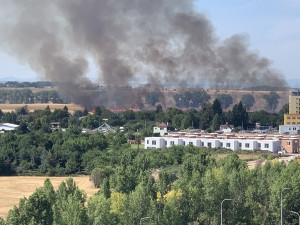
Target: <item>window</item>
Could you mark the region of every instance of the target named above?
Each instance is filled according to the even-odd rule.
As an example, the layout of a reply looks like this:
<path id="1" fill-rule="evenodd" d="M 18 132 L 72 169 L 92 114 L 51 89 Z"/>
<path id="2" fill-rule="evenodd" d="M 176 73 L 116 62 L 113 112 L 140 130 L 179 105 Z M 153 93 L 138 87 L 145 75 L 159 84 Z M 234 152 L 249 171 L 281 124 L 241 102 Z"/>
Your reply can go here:
<path id="1" fill-rule="evenodd" d="M 167 145 L 167 141 L 165 141 L 165 145 Z"/>
<path id="2" fill-rule="evenodd" d="M 296 127 L 293 127 L 293 130 L 296 130 Z"/>
<path id="3" fill-rule="evenodd" d="M 183 141 L 183 145 L 185 146 L 185 141 Z"/>
<path id="4" fill-rule="evenodd" d="M 204 142 L 201 142 L 201 146 L 204 146 Z"/>
<path id="5" fill-rule="evenodd" d="M 290 141 L 287 141 L 287 145 L 290 145 Z"/>
<path id="6" fill-rule="evenodd" d="M 295 119 L 295 117 L 292 117 L 292 119 Z"/>
<path id="7" fill-rule="evenodd" d="M 156 141 L 154 140 L 152 140 L 152 145 L 156 145 Z"/>
<path id="8" fill-rule="evenodd" d="M 239 147 L 241 148 L 242 147 L 242 143 L 239 143 Z"/>
<path id="9" fill-rule="evenodd" d="M 293 125 L 297 123 L 293 122 L 292 122 Z"/>
<path id="10" fill-rule="evenodd" d="M 223 147 L 223 142 L 220 142 L 220 147 Z"/>
<path id="11" fill-rule="evenodd" d="M 164 130 L 165 129 L 161 127 L 160 130 Z"/>
<path id="12" fill-rule="evenodd" d="M 290 117 L 287 117 L 287 119 L 290 119 Z"/>
<path id="13" fill-rule="evenodd" d="M 149 140 L 147 140 L 147 144 L 149 144 Z"/>
<path id="14" fill-rule="evenodd" d="M 193 145 L 193 142 L 189 142 L 189 145 Z"/>
<path id="15" fill-rule="evenodd" d="M 248 144 L 247 142 L 245 145 L 246 148 L 249 148 L 250 146 L 249 142 Z"/>
<path id="16" fill-rule="evenodd" d="M 174 145 L 174 141 L 171 141 L 170 144 L 172 147 Z"/>
<path id="17" fill-rule="evenodd" d="M 258 148 L 261 148 L 261 143 L 258 143 Z"/>
<path id="18" fill-rule="evenodd" d="M 287 122 L 288 126 L 290 123 L 291 122 Z"/>
<path id="19" fill-rule="evenodd" d="M 230 147 L 230 143 L 226 143 L 226 147 Z"/>
<path id="20" fill-rule="evenodd" d="M 269 148 L 269 144 L 265 144 L 264 146 L 265 148 Z"/>
<path id="21" fill-rule="evenodd" d="M 211 147 L 211 143 L 209 141 L 207 144 L 208 147 Z"/>

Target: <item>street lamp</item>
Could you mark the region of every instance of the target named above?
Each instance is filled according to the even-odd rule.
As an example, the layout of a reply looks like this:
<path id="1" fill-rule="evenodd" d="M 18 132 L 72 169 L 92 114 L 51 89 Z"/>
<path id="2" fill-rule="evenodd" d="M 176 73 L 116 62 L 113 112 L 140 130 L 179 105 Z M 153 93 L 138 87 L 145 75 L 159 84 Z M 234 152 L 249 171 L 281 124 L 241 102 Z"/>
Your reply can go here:
<path id="1" fill-rule="evenodd" d="M 292 213 L 297 215 L 299 219 L 298 218 L 299 222 L 299 225 L 300 225 L 300 214 L 296 212 L 292 211 L 289 211 Z"/>
<path id="2" fill-rule="evenodd" d="M 284 190 L 288 190 L 292 188 L 283 188 L 281 191 L 281 225 L 283 225 L 283 205 L 282 194 Z"/>
<path id="3" fill-rule="evenodd" d="M 222 199 L 221 206 L 221 212 L 220 210 L 221 214 L 221 223 L 220 224 L 222 225 L 222 205 L 224 201 L 231 201 L 233 199 L 224 199 L 223 201 Z"/>
<path id="4" fill-rule="evenodd" d="M 142 225 L 142 220 L 144 220 L 152 218 L 153 217 L 144 217 L 140 219 L 140 225 Z"/>

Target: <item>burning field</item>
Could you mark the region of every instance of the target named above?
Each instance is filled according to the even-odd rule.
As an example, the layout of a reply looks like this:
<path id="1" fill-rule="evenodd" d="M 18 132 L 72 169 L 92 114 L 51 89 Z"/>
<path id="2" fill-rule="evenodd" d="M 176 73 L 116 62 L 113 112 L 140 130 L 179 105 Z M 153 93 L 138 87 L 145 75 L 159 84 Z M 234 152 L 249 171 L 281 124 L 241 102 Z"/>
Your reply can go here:
<path id="1" fill-rule="evenodd" d="M 26 107 L 27 105 L 29 111 L 32 112 L 35 110 L 44 110 L 48 105 L 51 111 L 54 111 L 54 109 L 63 109 L 66 105 L 70 113 L 73 113 L 77 110 L 84 110 L 84 108 L 82 106 L 74 104 L 26 104 Z M 25 106 L 25 104 L 0 104 L 0 109 L 4 112 L 10 112 Z"/>

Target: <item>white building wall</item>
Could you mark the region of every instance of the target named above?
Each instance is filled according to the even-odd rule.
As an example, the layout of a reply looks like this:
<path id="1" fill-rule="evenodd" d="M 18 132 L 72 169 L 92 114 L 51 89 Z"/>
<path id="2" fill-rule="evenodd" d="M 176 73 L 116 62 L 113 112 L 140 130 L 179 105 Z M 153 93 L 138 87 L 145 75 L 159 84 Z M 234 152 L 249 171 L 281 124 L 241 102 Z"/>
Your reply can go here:
<path id="1" fill-rule="evenodd" d="M 219 142 L 220 143 L 219 146 L 223 148 L 234 150 L 239 150 L 238 147 L 238 141 L 233 139 L 220 139 Z"/>
<path id="2" fill-rule="evenodd" d="M 190 144 L 194 146 L 199 147 L 201 146 L 201 140 L 193 138 L 182 138 L 182 142 L 183 140 L 185 144 L 185 146 L 191 145 Z"/>
<path id="3" fill-rule="evenodd" d="M 215 139 L 201 139 L 201 146 L 204 147 L 215 148 L 219 147 L 219 140 Z"/>
<path id="4" fill-rule="evenodd" d="M 152 148 L 165 148 L 165 143 L 164 138 L 158 137 L 149 137 L 145 138 L 145 145 L 144 143 L 145 149 Z"/>
<path id="5" fill-rule="evenodd" d="M 182 137 L 184 138 L 168 137 L 146 137 L 145 140 L 145 149 L 156 148 L 168 148 L 174 145 L 178 145 L 187 146 L 191 144 L 197 147 L 201 147 L 220 148 L 218 147 L 234 150 L 263 150 L 270 151 L 276 153 L 280 151 L 281 145 L 281 140 L 253 140 L 231 139 L 211 139 L 205 138 L 201 139 L 195 138 L 188 138 Z"/>
<path id="6" fill-rule="evenodd" d="M 280 125 L 279 128 L 279 133 L 282 134 L 298 134 L 300 131 L 300 125 Z"/>
<path id="7" fill-rule="evenodd" d="M 165 135 L 167 132 L 167 127 L 153 127 L 153 133 L 159 133 L 161 137 L 162 136 Z"/>

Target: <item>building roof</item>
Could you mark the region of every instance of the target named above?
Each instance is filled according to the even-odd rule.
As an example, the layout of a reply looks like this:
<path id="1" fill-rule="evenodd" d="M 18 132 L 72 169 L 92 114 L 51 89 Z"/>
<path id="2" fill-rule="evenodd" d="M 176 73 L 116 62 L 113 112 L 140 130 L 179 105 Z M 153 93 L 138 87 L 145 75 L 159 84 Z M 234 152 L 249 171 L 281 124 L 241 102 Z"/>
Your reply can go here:
<path id="1" fill-rule="evenodd" d="M 97 128 L 93 130 L 91 130 L 96 132 L 98 132 L 96 131 L 103 133 L 116 133 L 116 132 L 109 124 L 105 123 L 103 124 Z"/>
<path id="2" fill-rule="evenodd" d="M 167 125 L 166 124 L 162 122 L 162 123 L 156 126 L 157 127 L 167 127 Z"/>
<path id="3" fill-rule="evenodd" d="M 6 130 L 4 131 L 12 130 L 16 130 L 19 126 L 19 125 L 8 123 L 0 123 L 0 130 Z"/>
<path id="4" fill-rule="evenodd" d="M 233 125 L 229 125 L 227 122 L 225 125 L 220 125 L 221 130 L 222 129 L 226 129 L 231 128 L 229 129 L 234 129 L 234 126 Z"/>
<path id="5" fill-rule="evenodd" d="M 188 138 L 215 139 L 224 139 L 231 140 L 229 139 L 240 140 L 268 140 L 295 139 L 299 139 L 300 141 L 300 135 L 283 135 L 276 134 L 278 135 L 272 134 L 263 134 L 243 133 L 235 133 L 225 134 L 209 133 L 189 132 L 172 132 L 167 135 L 164 135 L 165 138 Z"/>

